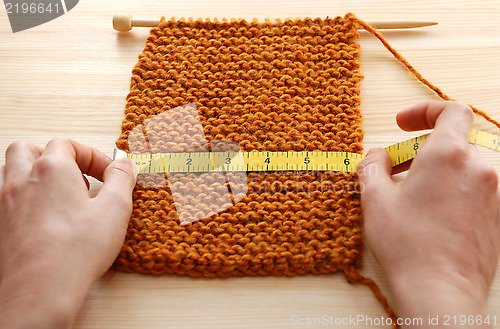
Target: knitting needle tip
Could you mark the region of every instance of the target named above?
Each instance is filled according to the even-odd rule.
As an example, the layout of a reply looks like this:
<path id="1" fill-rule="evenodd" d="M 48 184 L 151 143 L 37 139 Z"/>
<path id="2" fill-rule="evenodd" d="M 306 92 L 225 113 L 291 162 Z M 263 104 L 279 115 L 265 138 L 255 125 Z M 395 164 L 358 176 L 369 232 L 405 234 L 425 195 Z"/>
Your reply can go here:
<path id="1" fill-rule="evenodd" d="M 382 22 L 369 22 L 368 24 L 372 26 L 373 28 L 378 29 L 404 29 L 424 27 L 437 25 L 438 23 L 437 22 L 429 21 L 386 21 Z"/>
<path id="2" fill-rule="evenodd" d="M 124 32 L 132 30 L 133 27 L 153 27 L 157 26 L 160 22 L 160 20 L 142 19 L 137 19 L 133 18 L 130 14 L 121 13 L 113 15 L 113 26 L 115 30 Z M 386 21 L 382 22 L 375 22 L 367 23 L 377 29 L 402 29 L 422 27 L 428 26 L 432 26 L 438 24 L 437 22 L 423 21 Z"/>

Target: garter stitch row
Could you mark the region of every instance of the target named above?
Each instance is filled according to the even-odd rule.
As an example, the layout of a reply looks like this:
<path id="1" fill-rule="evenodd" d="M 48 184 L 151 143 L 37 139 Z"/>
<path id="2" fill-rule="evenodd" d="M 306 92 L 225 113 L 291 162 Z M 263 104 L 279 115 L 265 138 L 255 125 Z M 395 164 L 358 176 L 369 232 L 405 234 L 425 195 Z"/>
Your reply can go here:
<path id="1" fill-rule="evenodd" d="M 361 153 L 363 133 L 361 126 L 359 81 L 363 80 L 359 68 L 358 22 L 352 13 L 343 17 L 260 22 L 240 20 L 169 20 L 152 29 L 138 63 L 134 68 L 121 134 L 117 142 L 118 149 L 137 152 L 200 152 L 200 136 L 168 135 L 172 143 L 165 143 L 166 127 L 154 122 L 148 123 L 148 149 L 135 142 L 142 138 L 131 136 L 133 129 L 153 116 L 163 114 L 174 108 L 191 103 L 196 104 L 206 140 L 231 140 L 238 143 L 243 151 L 340 151 Z M 166 180 L 163 175 L 141 175 L 133 194 L 133 211 L 124 245 L 114 265 L 116 269 L 132 272 L 160 274 L 171 273 L 196 277 L 215 277 L 267 275 L 325 274 L 343 271 L 350 282 L 360 282 L 370 286 L 391 316 L 395 316 L 373 281 L 359 275 L 362 259 L 361 211 L 357 174 L 330 172 L 287 172 L 283 173 L 248 173 L 249 192 L 237 203 L 224 211 L 188 225 L 181 225 L 168 184 L 184 184 L 196 193 L 211 193 L 217 199 L 221 197 L 202 174 L 189 174 L 190 185 L 185 181 L 186 175 L 170 175 L 166 187 L 145 187 L 149 182 Z M 175 119 L 188 130 L 195 126 L 196 118 L 179 116 Z M 208 206 L 201 205 L 192 211 L 209 212 Z"/>

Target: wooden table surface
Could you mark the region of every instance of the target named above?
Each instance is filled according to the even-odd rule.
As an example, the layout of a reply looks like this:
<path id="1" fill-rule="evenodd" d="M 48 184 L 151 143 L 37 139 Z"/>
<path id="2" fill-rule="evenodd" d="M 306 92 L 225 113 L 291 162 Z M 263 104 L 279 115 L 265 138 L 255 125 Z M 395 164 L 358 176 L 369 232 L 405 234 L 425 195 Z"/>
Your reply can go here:
<path id="1" fill-rule="evenodd" d="M 176 17 L 221 17 L 254 18 L 319 17 L 342 15 L 351 11 L 365 21 L 390 20 L 432 20 L 440 22 L 438 26 L 416 30 L 386 32 L 385 36 L 422 74 L 454 98 L 470 103 L 500 119 L 500 13 L 500 1 L 427 0 L 423 1 L 391 0 L 380 1 L 346 0 L 329 1 L 215 0 L 152 1 L 84 0 L 67 14 L 48 23 L 19 33 L 12 33 L 6 12 L 0 8 L 0 162 L 4 162 L 4 152 L 12 141 L 23 140 L 44 144 L 56 136 L 65 136 L 93 146 L 111 155 L 119 131 L 133 67 L 149 33 L 148 29 L 137 28 L 128 33 L 117 33 L 111 26 L 112 15 L 117 12 L 127 12 L 143 18 Z M 340 318 L 360 315 L 378 319 L 386 315 L 367 287 L 347 284 L 342 274 L 288 278 L 272 277 L 217 279 L 205 280 L 174 276 L 153 276 L 108 272 L 92 288 L 74 325 L 77 329 L 100 328 L 283 328 L 296 327 L 290 317 L 305 318 L 325 315 Z M 398 129 L 393 118 L 401 108 L 420 102 L 437 98 L 419 83 L 368 33 L 362 33 L 360 39 L 362 68 L 365 78 L 361 85 L 366 149 L 376 145 L 384 146 L 413 136 Z M 393 299 L 383 274 L 367 249 L 363 273 L 377 281 L 389 300 Z M 488 300 L 489 312 L 500 320 L 500 274 L 498 272 Z M 500 171 L 500 154 L 481 149 L 482 154 Z M 477 117 L 475 127 L 495 132 L 483 119 Z M 99 184 L 93 181 L 93 191 L 98 192 Z M 355 328 L 369 328 L 362 323 Z"/>

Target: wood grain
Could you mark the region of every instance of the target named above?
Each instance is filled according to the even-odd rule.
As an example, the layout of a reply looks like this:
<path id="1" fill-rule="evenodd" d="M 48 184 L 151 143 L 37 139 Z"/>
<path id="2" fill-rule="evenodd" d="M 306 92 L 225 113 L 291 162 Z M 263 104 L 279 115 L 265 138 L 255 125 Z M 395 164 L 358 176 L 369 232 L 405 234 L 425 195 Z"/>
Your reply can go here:
<path id="1" fill-rule="evenodd" d="M 128 12 L 137 17 L 229 17 L 253 18 L 320 17 L 342 15 L 351 11 L 364 21 L 397 20 L 424 20 L 439 21 L 439 26 L 409 31 L 388 31 L 383 34 L 422 74 L 454 98 L 471 103 L 500 120 L 499 93 L 500 81 L 500 1 L 399 0 L 383 1 L 356 0 L 348 1 L 253 0 L 111 1 L 83 0 L 69 13 L 53 21 L 26 31 L 12 34 L 5 11 L 0 10 L 0 163 L 9 144 L 17 140 L 27 140 L 43 145 L 55 136 L 65 136 L 93 146 L 111 155 L 120 127 L 132 69 L 149 33 L 148 29 L 136 29 L 128 33 L 118 33 L 112 29 L 112 16 L 117 12 Z M 201 280 L 175 276 L 154 276 L 109 272 L 94 284 L 74 325 L 78 329 L 103 328 L 278 328 L 301 327 L 291 325 L 290 317 L 316 317 L 324 315 L 339 317 L 363 315 L 374 317 L 387 316 L 366 287 L 348 285 L 342 274 L 288 278 L 270 277 Z M 395 114 L 406 106 L 437 98 L 406 72 L 374 37 L 363 31 L 359 40 L 362 50 L 362 110 L 364 115 L 365 147 L 385 146 L 412 136 L 399 130 L 394 121 Z M 383 274 L 368 250 L 365 254 L 364 274 L 376 280 L 391 302 L 392 297 Z M 500 319 L 500 274 L 496 275 L 488 301 L 489 311 Z M 494 152 L 481 149 L 481 153 L 500 171 L 500 156 Z M 477 118 L 475 128 L 497 132 L 482 120 Z M 93 193 L 98 193 L 99 184 L 93 180 Z M 369 328 L 363 324 L 355 328 Z"/>

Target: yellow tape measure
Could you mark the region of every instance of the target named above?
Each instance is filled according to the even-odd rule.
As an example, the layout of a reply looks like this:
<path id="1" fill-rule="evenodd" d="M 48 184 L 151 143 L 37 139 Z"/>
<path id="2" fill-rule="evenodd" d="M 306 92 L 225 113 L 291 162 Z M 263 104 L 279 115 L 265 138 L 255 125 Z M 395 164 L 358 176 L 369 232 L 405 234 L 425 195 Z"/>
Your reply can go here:
<path id="1" fill-rule="evenodd" d="M 341 152 L 304 151 L 296 152 L 213 152 L 179 153 L 131 154 L 116 149 L 114 158 L 128 157 L 134 160 L 138 166 L 140 173 L 191 172 L 231 172 L 296 171 L 300 170 L 319 171 L 332 171 L 355 172 L 358 164 L 365 156 L 357 153 Z M 400 164 L 415 157 L 422 144 L 430 134 L 426 134 L 389 146 L 385 148 L 391 157 L 393 166 Z M 496 151 L 500 151 L 500 136 L 477 130 L 472 130 L 469 137 L 470 143 L 486 147 Z"/>

